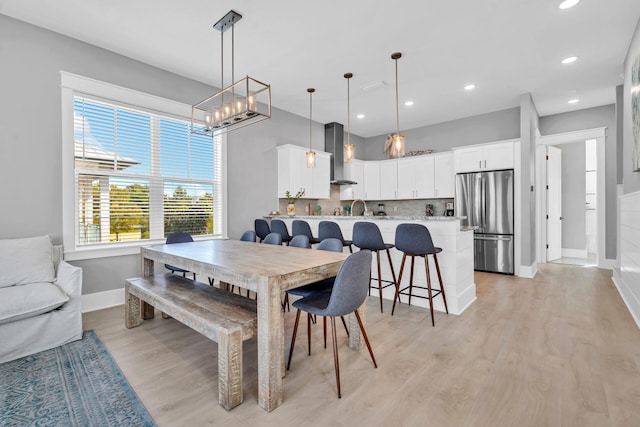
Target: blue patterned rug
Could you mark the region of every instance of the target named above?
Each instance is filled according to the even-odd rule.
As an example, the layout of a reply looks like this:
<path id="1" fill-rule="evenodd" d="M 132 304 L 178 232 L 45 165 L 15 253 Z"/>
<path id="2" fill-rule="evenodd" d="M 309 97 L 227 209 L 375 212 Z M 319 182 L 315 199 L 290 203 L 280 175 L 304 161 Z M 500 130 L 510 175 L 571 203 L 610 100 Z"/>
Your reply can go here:
<path id="1" fill-rule="evenodd" d="M 94 331 L 85 331 L 83 339 L 59 347 L 5 363 L 0 365 L 0 426 L 155 426 L 155 423 Z"/>

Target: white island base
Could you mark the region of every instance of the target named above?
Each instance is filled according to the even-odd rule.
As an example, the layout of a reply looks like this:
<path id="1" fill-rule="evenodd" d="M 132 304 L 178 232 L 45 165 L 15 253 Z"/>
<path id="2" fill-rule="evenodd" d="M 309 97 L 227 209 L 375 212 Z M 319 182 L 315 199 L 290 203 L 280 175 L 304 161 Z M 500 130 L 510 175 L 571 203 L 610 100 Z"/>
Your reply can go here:
<path id="1" fill-rule="evenodd" d="M 379 228 L 386 243 L 395 243 L 395 230 L 398 225 L 404 223 L 415 223 L 424 225 L 429 229 L 434 245 L 443 249 L 438 258 L 441 274 L 444 282 L 449 314 L 461 314 L 476 298 L 476 288 L 474 280 L 474 262 L 473 231 L 461 231 L 460 219 L 453 217 L 426 217 L 330 216 L 280 216 L 291 232 L 293 219 L 307 220 L 314 236 L 318 236 L 318 225 L 320 221 L 335 221 L 340 227 L 345 239 L 352 240 L 353 224 L 357 221 L 374 222 Z M 426 273 L 423 259 L 416 257 L 414 271 L 414 285 L 426 287 Z M 393 280 L 385 252 L 380 252 L 382 279 Z M 417 295 L 426 296 L 428 291 L 414 288 L 411 304 L 428 308 L 428 300 L 414 297 Z M 403 254 L 394 248 L 390 250 L 393 265 L 398 279 Z M 438 288 L 439 284 L 433 256 L 429 256 L 429 262 L 432 288 Z M 410 258 L 407 258 L 400 288 L 408 287 L 410 274 Z M 383 298 L 393 302 L 395 289 L 392 285 L 383 290 Z M 434 298 L 434 310 L 445 312 L 444 305 L 441 295 Z M 375 255 L 372 264 L 372 276 L 376 278 L 377 272 Z M 378 289 L 371 289 L 371 296 L 379 297 Z M 384 304 L 384 311 L 391 313 L 391 304 Z M 400 296 L 402 303 L 408 303 L 408 296 Z M 377 280 L 372 280 L 371 285 L 377 287 Z M 396 310 L 401 310 L 403 306 L 397 306 Z"/>

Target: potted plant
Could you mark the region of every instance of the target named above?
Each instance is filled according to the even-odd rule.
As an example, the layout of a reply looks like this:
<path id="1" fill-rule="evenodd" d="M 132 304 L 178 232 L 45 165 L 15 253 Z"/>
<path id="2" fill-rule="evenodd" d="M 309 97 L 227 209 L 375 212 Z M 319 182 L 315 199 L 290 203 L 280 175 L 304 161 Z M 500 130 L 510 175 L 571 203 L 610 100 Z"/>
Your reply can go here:
<path id="1" fill-rule="evenodd" d="M 285 193 L 285 197 L 286 197 L 288 203 L 287 208 L 287 214 L 290 215 L 295 215 L 295 202 L 302 197 L 305 193 L 304 189 L 299 191 L 294 195 L 296 196 L 291 195 L 290 191 L 287 190 Z"/>

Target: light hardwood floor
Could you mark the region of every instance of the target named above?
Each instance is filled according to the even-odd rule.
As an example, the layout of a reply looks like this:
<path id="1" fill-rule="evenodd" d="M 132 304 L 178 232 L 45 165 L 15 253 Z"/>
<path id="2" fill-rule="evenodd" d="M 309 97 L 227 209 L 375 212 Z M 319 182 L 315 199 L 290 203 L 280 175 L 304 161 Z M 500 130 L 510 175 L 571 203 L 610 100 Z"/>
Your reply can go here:
<path id="1" fill-rule="evenodd" d="M 302 320 L 291 369 L 284 380 L 285 403 L 270 414 L 257 406 L 256 339 L 244 343 L 244 403 L 227 413 L 217 402 L 217 345 L 172 319 L 157 318 L 131 330 L 125 329 L 123 306 L 84 314 L 84 329 L 94 328 L 159 426 L 259 426 L 365 426 L 640 426 L 640 333 L 611 280 L 611 271 L 564 265 L 544 264 L 533 280 L 476 272 L 477 300 L 460 317 L 436 312 L 436 326 L 431 328 L 428 310 L 403 304 L 390 316 L 391 301 L 385 301 L 385 313 L 380 315 L 378 299 L 368 298 L 367 329 L 379 367 L 374 369 L 366 349 L 357 353 L 348 348 L 344 329 L 338 326 L 343 399 L 337 398 L 331 346 L 323 349 L 321 324 L 312 327 L 312 356 L 306 353 L 306 323 Z M 285 314 L 287 352 L 295 312 Z"/>

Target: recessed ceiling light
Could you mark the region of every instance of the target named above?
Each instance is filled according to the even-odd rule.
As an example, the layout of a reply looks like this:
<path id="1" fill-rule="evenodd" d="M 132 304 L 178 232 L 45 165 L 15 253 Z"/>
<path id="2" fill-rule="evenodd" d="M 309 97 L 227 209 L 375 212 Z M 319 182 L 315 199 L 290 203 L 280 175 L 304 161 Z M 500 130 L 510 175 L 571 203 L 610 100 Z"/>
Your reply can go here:
<path id="1" fill-rule="evenodd" d="M 568 101 L 569 104 L 575 104 L 581 101 L 579 100 L 581 99 L 575 98 Z"/>
<path id="2" fill-rule="evenodd" d="M 561 61 L 563 65 L 564 64 L 569 64 L 574 62 L 579 58 L 576 56 L 571 56 L 566 58 Z"/>
<path id="3" fill-rule="evenodd" d="M 359 119 L 361 119 L 365 118 L 365 114 L 360 113 L 359 115 L 358 113 L 356 117 Z"/>
<path id="4" fill-rule="evenodd" d="M 407 101 L 403 104 L 406 106 L 412 106 L 414 105 L 414 101 L 408 100 L 410 101 Z"/>
<path id="5" fill-rule="evenodd" d="M 475 84 L 468 84 L 464 86 L 464 89 L 468 91 L 471 90 L 472 90 L 476 87 Z"/>
<path id="6" fill-rule="evenodd" d="M 579 3 L 580 0 L 564 0 L 559 4 L 559 8 L 562 9 L 567 9 L 572 7 Z"/>

